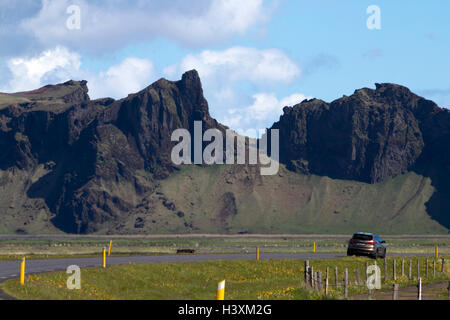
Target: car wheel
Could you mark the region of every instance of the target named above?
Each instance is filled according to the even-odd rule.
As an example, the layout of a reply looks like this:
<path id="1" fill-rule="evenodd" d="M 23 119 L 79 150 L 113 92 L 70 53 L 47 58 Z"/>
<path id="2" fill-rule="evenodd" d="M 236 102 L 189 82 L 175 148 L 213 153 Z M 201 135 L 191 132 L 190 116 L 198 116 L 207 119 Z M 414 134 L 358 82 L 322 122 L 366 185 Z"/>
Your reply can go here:
<path id="1" fill-rule="evenodd" d="M 383 259 L 384 258 L 386 258 L 387 252 L 386 254 L 386 249 L 384 249 Z"/>
<path id="2" fill-rule="evenodd" d="M 376 259 L 378 259 L 379 255 L 378 256 L 378 251 L 377 249 L 373 255 L 373 258 Z"/>
<path id="3" fill-rule="evenodd" d="M 352 252 L 348 250 L 347 252 L 347 256 L 351 256 L 352 254 Z"/>

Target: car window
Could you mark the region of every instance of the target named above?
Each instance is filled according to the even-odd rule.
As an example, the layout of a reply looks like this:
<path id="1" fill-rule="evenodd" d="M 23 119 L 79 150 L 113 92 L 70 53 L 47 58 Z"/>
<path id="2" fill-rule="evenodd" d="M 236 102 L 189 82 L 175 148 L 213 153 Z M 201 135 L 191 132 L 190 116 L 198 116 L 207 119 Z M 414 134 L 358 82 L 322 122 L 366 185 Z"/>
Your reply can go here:
<path id="1" fill-rule="evenodd" d="M 359 240 L 372 240 L 373 238 L 373 236 L 372 235 L 360 234 L 354 234 L 352 239 Z"/>

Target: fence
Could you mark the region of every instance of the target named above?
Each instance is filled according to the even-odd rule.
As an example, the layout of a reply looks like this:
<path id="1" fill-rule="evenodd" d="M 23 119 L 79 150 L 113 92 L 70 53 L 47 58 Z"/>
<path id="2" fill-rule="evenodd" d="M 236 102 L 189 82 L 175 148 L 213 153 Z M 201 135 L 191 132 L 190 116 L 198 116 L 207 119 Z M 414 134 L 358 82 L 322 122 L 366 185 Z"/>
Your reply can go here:
<path id="1" fill-rule="evenodd" d="M 337 291 L 343 289 L 344 298 L 349 298 L 349 288 L 357 288 L 368 293 L 370 298 L 373 294 L 373 290 L 369 289 L 367 283 L 369 279 L 369 262 L 365 262 L 365 268 L 357 268 L 353 271 L 355 274 L 354 280 L 350 280 L 348 267 L 344 269 L 343 276 L 339 274 L 339 270 L 337 266 L 334 267 L 334 276 L 330 277 L 330 267 L 326 267 L 324 274 L 320 271 L 315 271 L 309 260 L 305 260 L 304 279 L 306 285 L 322 294 L 329 295 L 330 289 Z M 436 278 L 439 272 L 441 274 L 446 273 L 446 262 L 445 258 L 435 259 L 432 260 L 426 259 L 424 264 L 421 268 L 421 260 L 417 259 L 416 262 L 409 258 L 409 269 L 407 275 L 405 271 L 406 259 L 401 259 L 401 267 L 399 271 L 397 265 L 398 259 L 392 259 L 391 268 L 392 273 L 388 272 L 389 266 L 388 260 L 385 257 L 383 265 L 384 272 L 380 276 L 380 281 L 385 285 L 392 283 L 393 287 L 392 299 L 397 300 L 399 296 L 399 282 L 406 282 L 417 281 L 418 295 L 418 299 L 422 300 L 422 284 L 423 280 Z M 361 280 L 361 269 L 364 271 L 365 281 Z M 412 269 L 413 264 L 418 266 L 414 275 Z M 450 281 L 448 287 L 448 297 L 450 301 Z M 376 259 L 373 264 L 377 265 Z"/>

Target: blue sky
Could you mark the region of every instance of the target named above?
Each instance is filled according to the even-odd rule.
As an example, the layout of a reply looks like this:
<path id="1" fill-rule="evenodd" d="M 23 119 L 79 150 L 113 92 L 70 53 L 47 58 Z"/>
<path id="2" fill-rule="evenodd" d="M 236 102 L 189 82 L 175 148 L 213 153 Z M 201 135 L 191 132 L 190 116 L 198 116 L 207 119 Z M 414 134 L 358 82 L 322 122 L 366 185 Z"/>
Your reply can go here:
<path id="1" fill-rule="evenodd" d="M 2 0 L 0 7 L 0 91 L 9 92 L 28 90 L 50 83 L 62 82 L 71 79 L 87 79 L 92 99 L 107 96 L 122 98 L 128 93 L 137 92 L 162 77 L 177 81 L 187 69 L 195 68 L 199 71 L 213 117 L 235 129 L 248 130 L 268 127 L 279 118 L 285 105 L 292 105 L 313 96 L 329 102 L 362 87 L 373 87 L 376 82 L 392 82 L 407 86 L 413 91 L 434 101 L 443 107 L 450 107 L 450 90 L 448 53 L 450 49 L 450 2 L 437 0 L 425 1 L 340 0 L 213 0 L 171 1 L 117 0 L 113 1 L 85 0 Z M 365 11 L 372 4 L 380 9 L 380 30 L 369 30 L 365 22 L 372 16 Z M 79 28 L 68 28 L 67 19 L 80 19 Z M 74 15 L 68 8 L 74 5 L 79 9 L 79 15 Z"/>

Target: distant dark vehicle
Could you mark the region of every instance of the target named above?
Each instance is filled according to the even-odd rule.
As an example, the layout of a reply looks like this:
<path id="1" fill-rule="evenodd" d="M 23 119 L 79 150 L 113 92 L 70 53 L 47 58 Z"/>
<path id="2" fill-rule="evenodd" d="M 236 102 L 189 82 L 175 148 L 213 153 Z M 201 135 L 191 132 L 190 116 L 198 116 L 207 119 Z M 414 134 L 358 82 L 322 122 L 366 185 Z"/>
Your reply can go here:
<path id="1" fill-rule="evenodd" d="M 353 235 L 349 242 L 347 252 L 347 256 L 358 255 L 366 256 L 370 256 L 376 259 L 379 257 L 386 258 L 386 248 L 385 241 L 381 239 L 379 235 L 371 233 L 366 233 L 358 232 Z"/>
<path id="2" fill-rule="evenodd" d="M 194 254 L 195 252 L 195 250 L 193 249 L 178 249 L 177 252 L 177 254 Z"/>

